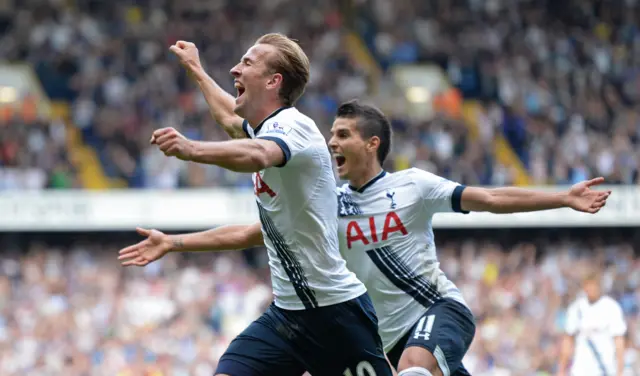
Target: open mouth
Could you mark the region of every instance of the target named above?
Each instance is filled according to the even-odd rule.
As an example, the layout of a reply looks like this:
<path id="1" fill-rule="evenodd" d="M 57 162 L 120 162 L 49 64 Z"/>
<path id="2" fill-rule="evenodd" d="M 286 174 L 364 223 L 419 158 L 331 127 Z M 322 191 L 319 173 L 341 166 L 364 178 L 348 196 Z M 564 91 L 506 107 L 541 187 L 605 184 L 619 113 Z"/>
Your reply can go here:
<path id="1" fill-rule="evenodd" d="M 240 84 L 237 81 L 234 85 L 237 91 L 237 98 L 241 97 L 244 93 L 245 92 L 245 88 Z"/>
<path id="2" fill-rule="evenodd" d="M 338 167 L 340 167 L 344 165 L 346 161 L 345 157 L 340 155 L 336 156 L 335 157 L 336 163 Z"/>

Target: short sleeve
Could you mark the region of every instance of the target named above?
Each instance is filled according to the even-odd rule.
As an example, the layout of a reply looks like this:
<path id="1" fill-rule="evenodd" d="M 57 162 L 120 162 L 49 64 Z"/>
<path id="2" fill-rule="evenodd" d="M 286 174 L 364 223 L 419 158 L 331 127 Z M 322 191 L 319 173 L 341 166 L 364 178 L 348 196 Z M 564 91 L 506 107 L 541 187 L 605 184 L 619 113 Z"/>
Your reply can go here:
<path id="1" fill-rule="evenodd" d="M 250 139 L 254 138 L 254 134 L 253 130 L 249 124 L 247 120 L 244 120 L 242 124 L 242 128 L 246 136 Z"/>
<path id="2" fill-rule="evenodd" d="M 569 308 L 567 312 L 567 316 L 566 317 L 564 330 L 567 335 L 574 336 L 578 333 L 579 318 L 579 314 L 577 308 L 574 302 Z"/>
<path id="3" fill-rule="evenodd" d="M 423 200 L 431 212 L 435 213 L 444 212 L 455 212 L 467 214 L 469 211 L 463 211 L 461 204 L 462 193 L 466 187 L 462 185 L 426 171 L 414 168 L 412 171 L 413 178 L 419 189 Z"/>
<path id="4" fill-rule="evenodd" d="M 612 315 L 610 316 L 612 321 L 610 328 L 612 336 L 616 337 L 625 335 L 627 331 L 627 326 L 625 321 L 623 312 L 619 304 L 615 300 L 611 300 L 611 307 Z"/>
<path id="5" fill-rule="evenodd" d="M 284 167 L 290 160 L 294 158 L 308 147 L 310 143 L 309 137 L 298 127 L 278 121 L 275 121 L 266 123 L 257 138 L 275 142 L 282 150 L 286 160 L 280 165 L 275 167 Z"/>

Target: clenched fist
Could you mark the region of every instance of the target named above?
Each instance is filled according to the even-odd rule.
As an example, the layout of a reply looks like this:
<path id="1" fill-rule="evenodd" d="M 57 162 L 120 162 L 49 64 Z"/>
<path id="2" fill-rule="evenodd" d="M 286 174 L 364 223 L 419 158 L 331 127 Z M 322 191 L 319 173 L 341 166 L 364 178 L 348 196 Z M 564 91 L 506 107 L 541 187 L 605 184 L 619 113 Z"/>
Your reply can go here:
<path id="1" fill-rule="evenodd" d="M 194 154 L 195 148 L 194 142 L 188 139 L 175 129 L 171 127 L 167 128 L 163 128 L 155 131 L 154 132 L 150 141 L 151 144 L 156 144 L 163 153 L 167 156 L 174 156 L 179 159 L 187 161 L 191 160 Z"/>
<path id="2" fill-rule="evenodd" d="M 178 57 L 180 62 L 186 69 L 192 73 L 194 73 L 202 69 L 198 50 L 194 43 L 183 41 L 178 41 L 174 45 L 170 47 L 170 51 L 174 53 Z"/>

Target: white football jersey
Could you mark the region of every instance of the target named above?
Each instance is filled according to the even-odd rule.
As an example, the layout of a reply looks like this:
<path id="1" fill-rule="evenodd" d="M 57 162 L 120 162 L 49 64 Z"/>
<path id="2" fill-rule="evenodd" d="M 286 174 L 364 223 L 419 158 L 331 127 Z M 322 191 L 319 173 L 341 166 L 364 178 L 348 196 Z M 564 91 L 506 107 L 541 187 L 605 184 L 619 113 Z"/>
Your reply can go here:
<path id="1" fill-rule="evenodd" d="M 626 332 L 626 325 L 621 307 L 614 299 L 604 296 L 591 305 L 585 296 L 580 296 L 568 309 L 565 329 L 567 334 L 575 337 L 575 345 L 571 371 L 572 376 L 587 376 L 616 375 L 616 354 L 614 338 L 620 336 L 624 336 Z"/>
<path id="2" fill-rule="evenodd" d="M 324 138 L 313 120 L 291 107 L 278 109 L 253 130 L 245 120 L 243 127 L 248 137 L 274 141 L 281 147 L 285 155 L 285 163 L 281 166 L 268 168 L 253 175 L 254 189 L 265 242 L 268 253 L 275 304 L 281 308 L 291 310 L 309 309 L 343 302 L 358 297 L 366 292 L 366 288 L 346 266 L 346 262 L 340 254 L 337 236 L 337 201 L 335 195 L 336 180 L 333 173 L 331 157 Z"/>
<path id="3" fill-rule="evenodd" d="M 432 220 L 434 214 L 440 212 L 462 212 L 460 205 L 463 186 L 422 170 L 413 168 L 394 173 L 383 172 L 359 189 L 352 188 L 347 184 L 338 189 L 340 249 L 349 267 L 366 286 L 377 313 L 380 333 L 386 351 L 390 350 L 416 323 L 436 300 L 446 296 L 466 305 L 460 291 L 439 268 L 435 247 Z"/>

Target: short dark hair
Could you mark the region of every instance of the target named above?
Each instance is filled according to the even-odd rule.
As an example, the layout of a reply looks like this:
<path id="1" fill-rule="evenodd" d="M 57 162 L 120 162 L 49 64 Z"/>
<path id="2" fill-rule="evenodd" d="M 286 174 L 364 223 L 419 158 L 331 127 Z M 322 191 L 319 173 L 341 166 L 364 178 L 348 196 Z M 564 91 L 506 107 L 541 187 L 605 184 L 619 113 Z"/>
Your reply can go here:
<path id="1" fill-rule="evenodd" d="M 336 114 L 336 118 L 344 118 L 357 119 L 356 124 L 362 138 L 366 140 L 376 135 L 380 140 L 380 144 L 377 151 L 377 157 L 380 165 L 383 165 L 390 151 L 392 134 L 390 122 L 380 109 L 372 105 L 360 103 L 357 99 L 342 103 L 337 110 Z"/>

